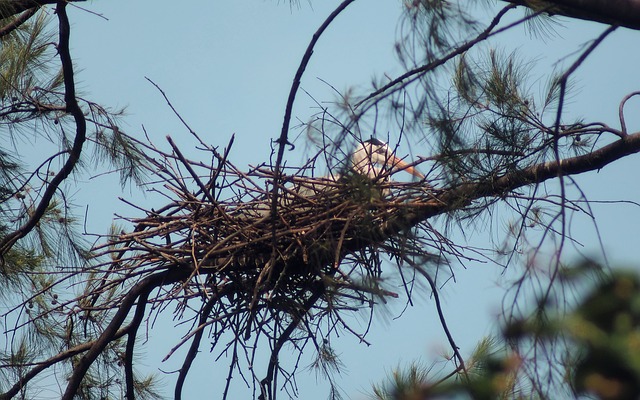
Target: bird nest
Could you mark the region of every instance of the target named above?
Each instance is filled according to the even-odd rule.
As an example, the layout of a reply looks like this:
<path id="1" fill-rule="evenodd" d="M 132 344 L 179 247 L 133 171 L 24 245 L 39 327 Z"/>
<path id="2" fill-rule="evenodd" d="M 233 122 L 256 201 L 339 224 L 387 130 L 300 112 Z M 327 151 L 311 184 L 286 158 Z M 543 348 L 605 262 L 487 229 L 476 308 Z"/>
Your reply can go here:
<path id="1" fill-rule="evenodd" d="M 425 182 L 401 183 L 386 179 L 371 180 L 352 173 L 345 173 L 339 179 L 303 177 L 314 168 L 312 163 L 299 169 L 276 172 L 272 167 L 264 165 L 243 173 L 214 149 L 208 149 L 213 155 L 214 165 L 187 160 L 174 145 L 173 151 L 148 160 L 162 185 L 156 184 L 153 190 L 164 187 L 163 194 L 170 199 L 163 208 L 149 209 L 135 206 L 146 215 L 136 218 L 123 218 L 135 227 L 130 231 L 111 236 L 106 244 L 96 249 L 100 256 L 109 255 L 109 261 L 101 264 L 103 275 L 92 288 L 94 308 L 117 303 L 113 297 L 102 296 L 125 282 L 138 282 L 157 272 L 168 272 L 161 290 L 150 302 L 160 304 L 170 300 L 180 302 L 182 311 L 190 307 L 198 311 L 199 327 L 212 326 L 213 343 L 217 343 L 225 332 L 233 332 L 234 342 L 264 335 L 281 343 L 273 346 L 275 354 L 296 330 L 319 348 L 323 345 L 315 340 L 317 335 L 326 336 L 320 325 L 323 316 L 330 316 L 334 324 L 341 319 L 339 310 L 353 310 L 397 294 L 382 287 L 380 249 L 399 260 L 409 254 L 426 253 L 425 241 L 409 233 L 409 227 L 389 227 L 389 221 L 433 198 L 432 191 L 425 191 Z M 200 299 L 200 307 L 187 306 L 192 299 Z M 270 363 L 269 374 L 279 367 Z"/>

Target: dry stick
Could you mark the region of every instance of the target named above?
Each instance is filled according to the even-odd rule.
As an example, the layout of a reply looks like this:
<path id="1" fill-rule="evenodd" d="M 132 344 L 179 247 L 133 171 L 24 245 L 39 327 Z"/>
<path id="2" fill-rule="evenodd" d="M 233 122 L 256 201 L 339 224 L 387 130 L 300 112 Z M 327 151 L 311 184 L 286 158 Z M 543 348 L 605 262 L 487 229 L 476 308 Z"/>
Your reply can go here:
<path id="1" fill-rule="evenodd" d="M 197 175 L 188 161 L 183 155 L 170 136 L 166 136 L 167 140 L 176 154 L 178 158 L 182 163 L 190 174 L 203 193 L 211 203 L 213 205 L 217 203 L 215 199 L 212 196 L 209 190 L 207 190 L 202 182 Z"/>
<path id="2" fill-rule="evenodd" d="M 65 8 L 67 3 L 61 0 L 56 6 L 59 22 L 59 39 L 58 50 L 62 67 L 65 91 L 64 97 L 66 106 L 66 111 L 73 116 L 76 126 L 76 133 L 72 147 L 69 153 L 69 157 L 60 171 L 55 175 L 46 189 L 40 201 L 30 217 L 24 225 L 12 233 L 4 237 L 0 243 L 0 256 L 7 253 L 16 242 L 28 234 L 38 223 L 46 211 L 59 186 L 71 173 L 80 159 L 80 155 L 86 138 L 86 121 L 82 111 L 77 102 L 76 98 L 73 67 L 69 47 L 70 27 Z"/>
<path id="3" fill-rule="evenodd" d="M 173 105 L 164 91 L 153 81 L 147 77 L 144 78 L 157 88 L 162 95 L 167 103 L 174 113 L 179 119 L 184 126 L 185 126 L 192 136 L 194 136 L 204 147 L 209 148 L 206 144 L 199 136 L 186 122 L 178 112 Z"/>
<path id="4" fill-rule="evenodd" d="M 438 314 L 443 330 L 444 330 L 450 345 L 458 361 L 459 366 L 464 373 L 467 374 L 467 371 L 465 365 L 464 360 L 459 351 L 459 348 L 456 343 L 447 325 L 441 305 L 437 287 L 433 279 L 428 273 L 411 261 L 405 258 L 405 261 L 411 265 L 422 275 L 423 275 L 430 285 L 435 302 Z"/>
<path id="5" fill-rule="evenodd" d="M 274 183 L 272 203 L 272 214 L 275 215 L 277 210 L 277 200 L 280 176 L 280 169 L 284 154 L 285 146 L 290 143 L 288 140 L 288 133 L 292 112 L 292 110 L 296 95 L 301 82 L 301 79 L 313 53 L 315 45 L 325 30 L 342 11 L 355 0 L 345 0 L 333 11 L 313 35 L 311 40 L 304 54 L 294 78 L 292 86 L 290 90 L 286 106 L 282 129 L 279 139 L 277 141 L 278 145 L 278 152 L 275 166 Z"/>

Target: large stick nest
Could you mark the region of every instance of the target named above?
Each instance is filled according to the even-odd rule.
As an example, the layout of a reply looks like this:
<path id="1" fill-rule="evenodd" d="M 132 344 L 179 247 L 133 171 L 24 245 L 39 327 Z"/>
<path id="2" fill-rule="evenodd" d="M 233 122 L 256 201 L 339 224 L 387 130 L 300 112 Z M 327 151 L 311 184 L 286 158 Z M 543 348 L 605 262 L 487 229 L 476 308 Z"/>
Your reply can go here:
<path id="1" fill-rule="evenodd" d="M 160 154 L 159 160 L 149 158 L 169 200 L 167 205 L 157 210 L 139 208 L 147 215 L 139 218 L 125 218 L 135 229 L 112 236 L 108 243 L 97 249 L 100 255 L 110 255 L 110 261 L 103 264 L 104 274 L 93 288 L 93 305 L 97 308 L 117 304 L 117 297 L 99 296 L 111 291 L 126 280 L 135 282 L 154 272 L 169 270 L 183 271 L 182 277 L 164 288 L 154 301 L 179 300 L 183 311 L 190 299 L 201 299 L 200 328 L 211 324 L 214 347 L 225 331 L 233 332 L 235 342 L 264 335 L 278 343 L 272 350 L 276 355 L 283 343 L 289 340 L 295 331 L 300 332 L 299 338 L 313 342 L 318 350 L 322 345 L 315 340 L 317 335 L 326 336 L 341 319 L 339 310 L 356 309 L 397 294 L 381 286 L 381 250 L 398 261 L 430 256 L 433 246 L 442 246 L 442 240 L 425 233 L 426 224 L 418 237 L 408 230 L 388 237 L 383 236 L 385 224 L 399 212 L 433 200 L 433 190 L 425 182 L 401 183 L 383 176 L 375 182 L 344 170 L 341 177 L 320 178 L 304 177 L 305 173 L 313 169 L 313 162 L 302 168 L 278 174 L 269 166 L 262 166 L 243 173 L 213 148 L 207 149 L 213 154 L 214 166 L 187 160 L 171 141 L 174 152 Z M 331 316 L 330 323 L 321 328 L 322 316 Z M 270 365 L 267 378 L 273 378 L 275 365 Z"/>

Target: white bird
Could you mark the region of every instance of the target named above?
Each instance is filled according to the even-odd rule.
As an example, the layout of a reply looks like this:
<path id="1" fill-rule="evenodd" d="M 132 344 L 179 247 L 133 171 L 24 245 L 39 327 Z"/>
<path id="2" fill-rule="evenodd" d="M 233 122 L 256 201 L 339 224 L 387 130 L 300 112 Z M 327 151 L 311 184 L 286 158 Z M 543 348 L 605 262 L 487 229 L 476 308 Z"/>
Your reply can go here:
<path id="1" fill-rule="evenodd" d="M 351 156 L 351 166 L 356 173 L 369 178 L 373 180 L 385 177 L 397 171 L 405 171 L 421 179 L 425 176 L 401 159 L 395 156 L 386 143 L 374 138 L 372 138 L 359 144 L 357 148 Z"/>
<path id="2" fill-rule="evenodd" d="M 384 182 L 389 180 L 389 176 L 395 172 L 404 171 L 423 180 L 424 175 L 412 166 L 396 156 L 391 150 L 387 144 L 375 138 L 371 138 L 360 143 L 350 157 L 350 168 L 353 174 L 333 174 L 329 176 L 310 178 L 294 178 L 294 186 L 285 188 L 279 192 L 279 204 L 283 206 L 295 205 L 305 207 L 310 204 L 303 199 L 311 199 L 315 196 L 328 190 L 336 190 L 340 185 L 345 183 L 348 177 L 359 176 L 365 178 L 367 182 L 384 186 Z M 260 201 L 249 206 L 249 210 L 244 209 L 240 212 L 245 216 L 250 215 L 254 217 L 264 217 L 270 214 L 270 202 Z M 388 189 L 383 189 L 379 192 L 384 197 L 389 194 Z"/>

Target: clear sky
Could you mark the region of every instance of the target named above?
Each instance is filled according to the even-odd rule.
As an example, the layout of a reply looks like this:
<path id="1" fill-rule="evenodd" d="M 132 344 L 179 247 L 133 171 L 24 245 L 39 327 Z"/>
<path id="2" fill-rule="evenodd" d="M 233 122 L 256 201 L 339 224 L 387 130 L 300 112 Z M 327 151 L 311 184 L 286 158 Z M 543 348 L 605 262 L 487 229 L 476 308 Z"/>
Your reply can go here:
<path id="1" fill-rule="evenodd" d="M 193 144 L 156 89 L 144 77 L 148 77 L 162 87 L 190 126 L 211 144 L 225 146 L 233 133 L 237 136 L 231 158 L 238 167 L 269 160 L 270 141 L 279 135 L 288 91 L 298 63 L 312 35 L 339 1 L 301 1 L 299 7 L 289 7 L 288 2 L 259 0 L 167 2 L 110 0 L 98 0 L 78 4 L 93 13 L 70 7 L 72 26 L 72 56 L 78 70 L 79 85 L 86 97 L 108 107 L 127 107 L 124 129 L 141 138 L 141 125 L 160 144 L 169 133 L 187 151 Z M 318 77 L 340 90 L 353 86 L 367 86 L 373 74 L 395 76 L 402 71 L 393 54 L 401 2 L 385 0 L 356 1 L 321 38 L 301 86 L 319 100 L 334 100 L 334 94 Z M 336 378 L 348 398 L 364 399 L 372 383 L 379 383 L 392 368 L 421 360 L 427 363 L 448 347 L 432 302 L 426 293 L 399 318 L 395 319 L 405 303 L 391 304 L 385 313 L 375 316 L 367 347 L 348 334 L 333 342 L 347 370 Z M 570 101 L 568 115 L 616 125 L 618 101 L 628 92 L 640 89 L 636 66 L 640 65 L 636 32 L 621 30 L 611 35 L 578 72 L 577 93 Z M 497 328 L 496 316 L 503 296 L 501 269 L 493 264 L 471 263 L 457 267 L 457 282 L 449 282 L 441 292 L 450 328 L 464 355 L 469 355 L 477 341 Z M 538 60 L 533 70 L 541 78 L 533 84 L 542 87 L 549 72 L 586 41 L 597 36 L 605 28 L 598 24 L 564 21 L 555 35 L 542 39 L 526 34 L 522 27 L 491 42 L 495 48 L 516 49 L 526 58 Z M 639 241 L 635 228 L 640 221 L 640 209 L 634 205 L 593 205 L 611 264 L 634 264 Z M 640 158 L 634 157 L 577 180 L 592 200 L 640 199 L 637 175 Z M 114 179 L 103 177 L 90 180 L 76 195 L 76 205 L 90 204 L 88 226 L 93 232 L 106 232 L 115 212 L 131 216 L 137 212 L 118 202 Z M 186 398 L 220 398 L 226 373 L 226 361 L 216 365 L 205 344 L 187 382 Z M 179 338 L 166 320 L 150 332 L 151 337 L 138 368 L 150 371 L 175 369 L 177 364 L 159 362 Z M 314 400 L 327 398 L 326 385 L 312 373 L 302 371 L 299 375 L 300 398 Z M 598 254 L 598 243 L 592 224 L 587 218 L 576 218 L 573 231 L 587 254 Z M 470 228 L 472 241 L 486 246 L 491 235 L 500 236 L 505 226 L 498 216 L 491 233 L 482 226 Z M 293 116 L 305 122 L 314 111 L 312 101 L 301 92 Z M 304 159 L 304 136 L 296 141 L 297 151 L 286 154 L 290 165 Z M 430 155 L 417 145 L 399 150 L 404 154 Z M 139 201 L 145 198 L 137 189 L 130 189 L 123 196 Z M 631 131 L 640 128 L 640 119 L 629 116 L 627 123 Z M 639 107 L 640 99 L 629 103 L 628 116 Z M 174 377 L 165 377 L 169 397 Z"/>

